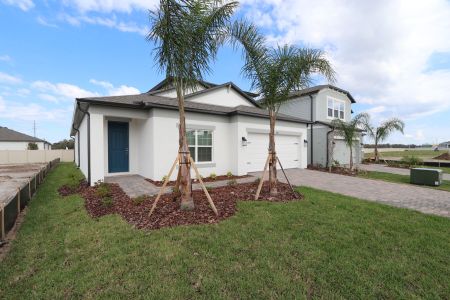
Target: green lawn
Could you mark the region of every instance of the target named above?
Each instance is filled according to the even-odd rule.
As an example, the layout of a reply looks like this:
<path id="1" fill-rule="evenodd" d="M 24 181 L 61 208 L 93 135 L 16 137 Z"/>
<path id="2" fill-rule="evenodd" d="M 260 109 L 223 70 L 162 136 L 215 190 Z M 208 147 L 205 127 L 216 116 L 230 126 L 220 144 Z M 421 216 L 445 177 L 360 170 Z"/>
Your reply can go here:
<path id="1" fill-rule="evenodd" d="M 118 216 L 107 216 L 95 221 L 87 216 L 82 199 L 78 196 L 59 197 L 56 190 L 59 186 L 72 180 L 71 174 L 78 172 L 72 165 L 63 164 L 50 174 L 31 203 L 25 220 L 10 253 L 0 265 L 0 294 L 2 299 L 57 298 L 117 299 L 154 298 L 164 299 L 271 298 L 391 298 L 447 298 L 450 293 L 450 267 L 449 260 L 450 238 L 450 219 L 382 205 L 311 189 L 301 188 L 307 200 L 290 203 L 239 202 L 237 215 L 219 224 L 171 228 L 155 231 L 135 230 Z"/>
<path id="2" fill-rule="evenodd" d="M 446 173 L 450 174 L 450 167 L 437 167 L 423 166 L 425 168 L 437 169 L 441 169 L 444 173 Z"/>
<path id="3" fill-rule="evenodd" d="M 410 177 L 407 175 L 403 175 L 395 174 L 384 172 L 370 171 L 366 171 L 368 172 L 362 173 L 357 176 L 364 178 L 375 179 L 387 181 L 391 182 L 400 183 L 410 184 Z M 450 191 L 450 181 L 448 181 L 444 180 L 441 186 L 436 187 L 428 186 L 424 186 L 424 187 L 442 190 L 446 191 Z"/>
<path id="4" fill-rule="evenodd" d="M 412 150 L 404 149 L 406 150 L 396 151 L 392 151 L 380 152 L 381 157 L 396 157 L 401 158 L 404 156 L 417 156 L 423 158 L 432 158 L 437 156 L 447 151 L 443 150 L 438 151 L 428 150 Z M 373 151 L 370 153 L 365 153 L 364 156 L 366 158 L 373 157 Z"/>

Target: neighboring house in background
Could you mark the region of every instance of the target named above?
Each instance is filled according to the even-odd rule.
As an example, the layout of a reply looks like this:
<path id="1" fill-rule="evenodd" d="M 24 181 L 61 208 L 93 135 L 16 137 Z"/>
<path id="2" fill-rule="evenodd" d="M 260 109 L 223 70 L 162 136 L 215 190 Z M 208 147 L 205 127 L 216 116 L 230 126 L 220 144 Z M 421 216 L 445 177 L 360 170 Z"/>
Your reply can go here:
<path id="1" fill-rule="evenodd" d="M 0 127 L 0 150 L 28 150 L 28 143 L 35 143 L 39 150 L 51 150 L 51 144 L 44 140 L 24 134 L 10 129 L 6 127 Z"/>
<path id="2" fill-rule="evenodd" d="M 450 141 L 446 142 L 444 142 L 439 144 L 437 148 L 440 150 L 450 150 Z"/>
<path id="3" fill-rule="evenodd" d="M 327 166 L 331 159 L 329 156 L 329 138 L 332 133 L 330 123 L 335 118 L 339 118 L 345 121 L 350 121 L 352 117 L 352 110 L 351 105 L 356 102 L 349 92 L 331 85 L 320 85 L 291 93 L 291 99 L 282 105 L 279 111 L 284 114 L 309 120 L 313 123 L 308 126 L 308 164 Z M 350 156 L 350 150 L 346 145 L 342 137 L 334 136 L 333 160 L 345 165 L 349 164 Z M 353 148 L 353 158 L 355 163 L 361 162 L 362 158 L 362 153 L 361 138 L 359 138 L 360 142 Z"/>
<path id="4" fill-rule="evenodd" d="M 92 184 L 108 176 L 128 174 L 136 174 L 155 180 L 159 180 L 166 175 L 178 152 L 178 128 L 179 122 L 178 103 L 175 90 L 169 80 L 163 80 L 148 92 L 137 95 L 85 98 L 76 99 L 71 135 L 75 137 L 75 161 Z M 244 175 L 252 171 L 262 171 L 268 154 L 269 115 L 267 111 L 260 108 L 253 98 L 258 95 L 243 91 L 231 82 L 219 85 L 206 82 L 202 82 L 191 91 L 186 91 L 185 101 L 187 137 L 190 150 L 202 176 L 209 176 L 212 172 L 221 175 L 230 172 L 236 175 Z M 285 168 L 305 168 L 307 164 L 307 126 L 310 122 L 301 118 L 280 114 L 276 125 L 277 152 Z M 171 179 L 177 176 L 175 171 Z"/>

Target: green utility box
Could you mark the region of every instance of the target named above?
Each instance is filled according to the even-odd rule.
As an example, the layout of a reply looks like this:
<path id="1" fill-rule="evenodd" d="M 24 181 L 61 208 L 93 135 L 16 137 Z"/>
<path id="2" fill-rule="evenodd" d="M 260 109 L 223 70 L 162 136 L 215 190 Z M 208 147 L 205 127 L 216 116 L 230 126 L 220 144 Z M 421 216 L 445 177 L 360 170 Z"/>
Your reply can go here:
<path id="1" fill-rule="evenodd" d="M 440 186 L 442 183 L 443 178 L 443 174 L 442 170 L 438 169 L 418 168 L 412 168 L 410 171 L 410 183 L 415 184 L 421 185 L 436 186 Z"/>

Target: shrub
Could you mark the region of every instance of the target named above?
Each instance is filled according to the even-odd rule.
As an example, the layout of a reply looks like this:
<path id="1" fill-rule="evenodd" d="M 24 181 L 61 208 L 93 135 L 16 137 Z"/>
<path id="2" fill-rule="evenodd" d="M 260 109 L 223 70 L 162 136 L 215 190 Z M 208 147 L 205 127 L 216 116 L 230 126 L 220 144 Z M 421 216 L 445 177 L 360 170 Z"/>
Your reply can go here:
<path id="1" fill-rule="evenodd" d="M 139 196 L 135 198 L 132 199 L 134 205 L 138 206 L 139 205 L 140 205 L 147 200 L 147 197 L 144 195 L 140 195 L 142 196 Z"/>
<path id="2" fill-rule="evenodd" d="M 233 177 L 233 175 L 231 171 L 228 171 L 226 175 L 228 177 Z"/>
<path id="3" fill-rule="evenodd" d="M 101 201 L 103 205 L 109 207 L 113 205 L 113 199 L 111 197 L 107 196 L 108 197 L 103 197 Z"/>
<path id="4" fill-rule="evenodd" d="M 401 163 L 410 167 L 423 164 L 423 160 L 413 155 L 411 156 L 406 156 L 402 157 L 401 162 Z"/>
<path id="5" fill-rule="evenodd" d="M 260 182 L 261 178 L 260 177 L 256 177 L 255 181 L 253 182 L 256 183 L 258 184 Z"/>
<path id="6" fill-rule="evenodd" d="M 209 192 L 214 188 L 210 186 L 205 186 L 206 190 Z"/>
<path id="7" fill-rule="evenodd" d="M 105 183 L 96 184 L 98 183 L 95 184 L 96 190 L 95 192 L 96 196 L 103 198 L 109 196 L 110 192 L 110 190 L 109 186 Z"/>
<path id="8" fill-rule="evenodd" d="M 161 180 L 163 182 L 165 182 L 168 178 L 168 176 L 166 175 L 164 175 Z"/>
<path id="9" fill-rule="evenodd" d="M 209 177 L 213 180 L 215 180 L 217 176 L 215 173 L 211 173 Z"/>
<path id="10" fill-rule="evenodd" d="M 237 184 L 237 180 L 236 179 L 232 179 L 228 181 L 227 184 L 229 186 L 233 186 Z"/>

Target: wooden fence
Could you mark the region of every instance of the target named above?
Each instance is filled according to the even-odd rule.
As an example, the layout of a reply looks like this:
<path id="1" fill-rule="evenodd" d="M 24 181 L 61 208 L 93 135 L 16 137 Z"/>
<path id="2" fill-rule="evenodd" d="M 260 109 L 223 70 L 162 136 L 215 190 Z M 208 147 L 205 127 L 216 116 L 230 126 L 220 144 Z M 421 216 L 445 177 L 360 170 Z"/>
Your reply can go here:
<path id="1" fill-rule="evenodd" d="M 0 203 L 0 245 L 5 238 L 6 234 L 13 228 L 17 218 L 21 212 L 29 202 L 36 191 L 38 186 L 42 183 L 44 179 L 50 170 L 54 168 L 59 162 L 59 158 L 49 162 L 31 177 L 24 183 L 17 187 L 17 192 L 11 195 L 8 200 L 4 203 Z"/>
<path id="2" fill-rule="evenodd" d="M 52 161 L 59 158 L 61 162 L 70 162 L 74 161 L 74 149 L 71 150 L 0 150 L 0 164 L 10 164 L 33 163 L 43 163 Z"/>

